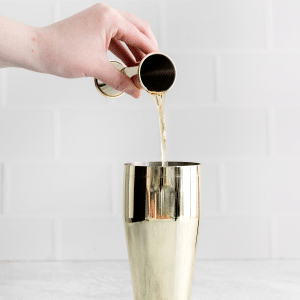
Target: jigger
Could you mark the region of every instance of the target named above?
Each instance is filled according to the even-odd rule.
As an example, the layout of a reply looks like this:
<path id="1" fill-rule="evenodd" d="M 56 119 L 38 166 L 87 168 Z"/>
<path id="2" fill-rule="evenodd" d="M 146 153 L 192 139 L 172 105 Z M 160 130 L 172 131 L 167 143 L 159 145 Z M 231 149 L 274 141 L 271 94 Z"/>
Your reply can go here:
<path id="1" fill-rule="evenodd" d="M 124 191 L 123 216 L 131 274 L 134 296 L 134 300 L 189 300 L 191 296 L 200 219 L 200 195 L 201 191 L 200 176 L 200 163 L 169 161 L 167 167 L 162 167 L 162 162 L 136 163 L 124 164 Z"/>
<path id="2" fill-rule="evenodd" d="M 136 75 L 138 75 L 138 79 L 141 86 L 148 92 L 165 92 L 170 89 L 173 84 L 175 80 L 176 75 L 176 71 L 175 66 L 172 60 L 166 55 L 162 53 L 158 52 L 154 52 L 145 56 L 141 61 L 138 66 L 130 67 L 126 67 L 123 63 L 116 61 L 111 60 L 110 62 L 119 70 L 125 74 L 129 77 Z M 98 79 L 94 77 L 94 82 L 97 89 L 100 93 L 109 98 L 113 98 L 121 96 L 124 92 L 119 91 L 107 85 Z"/>

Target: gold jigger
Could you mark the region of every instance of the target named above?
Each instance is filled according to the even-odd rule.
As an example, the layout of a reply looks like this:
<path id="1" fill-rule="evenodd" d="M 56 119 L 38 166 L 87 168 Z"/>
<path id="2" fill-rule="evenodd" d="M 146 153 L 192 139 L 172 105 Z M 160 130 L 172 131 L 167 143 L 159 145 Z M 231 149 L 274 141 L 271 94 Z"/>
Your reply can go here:
<path id="1" fill-rule="evenodd" d="M 175 81 L 176 73 L 175 65 L 171 59 L 166 55 L 162 53 L 158 52 L 154 52 L 145 56 L 141 61 L 138 66 L 131 67 L 127 67 L 120 62 L 116 61 L 110 61 L 115 67 L 129 77 L 136 75 L 138 75 L 138 79 L 141 86 L 148 92 L 165 92 L 171 88 Z M 115 98 L 121 96 L 124 92 L 119 91 L 107 85 L 95 77 L 94 80 L 95 86 L 100 93 L 105 96 L 109 98 Z"/>
<path id="2" fill-rule="evenodd" d="M 134 300 L 189 300 L 191 296 L 200 219 L 200 195 L 201 191 L 200 178 L 200 164 L 196 163 L 168 161 L 168 166 L 162 167 L 162 162 L 136 163 L 124 164 L 124 222 L 134 295 Z"/>

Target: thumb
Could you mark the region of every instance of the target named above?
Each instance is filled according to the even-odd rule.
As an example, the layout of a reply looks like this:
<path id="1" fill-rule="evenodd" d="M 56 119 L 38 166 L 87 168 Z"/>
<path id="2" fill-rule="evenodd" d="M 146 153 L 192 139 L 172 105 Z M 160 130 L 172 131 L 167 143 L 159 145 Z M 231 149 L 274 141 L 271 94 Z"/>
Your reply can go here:
<path id="1" fill-rule="evenodd" d="M 127 76 L 111 64 L 108 59 L 101 63 L 101 71 L 95 77 L 99 79 L 106 84 L 113 88 L 117 90 L 122 91 L 130 95 L 135 98 L 139 98 L 141 94 L 141 90 L 137 88 L 133 82 L 130 77 Z"/>

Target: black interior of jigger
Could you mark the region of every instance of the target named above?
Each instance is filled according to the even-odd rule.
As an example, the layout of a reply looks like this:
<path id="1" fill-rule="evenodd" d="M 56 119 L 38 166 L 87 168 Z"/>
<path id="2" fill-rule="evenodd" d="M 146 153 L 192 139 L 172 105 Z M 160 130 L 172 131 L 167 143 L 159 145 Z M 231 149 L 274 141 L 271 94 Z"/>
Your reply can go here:
<path id="1" fill-rule="evenodd" d="M 145 60 L 142 64 L 140 71 L 140 77 L 144 86 L 150 91 L 157 92 L 162 92 L 166 91 L 171 87 L 175 80 L 175 68 L 171 60 L 167 57 L 163 55 L 159 54 L 153 54 L 145 59 Z"/>

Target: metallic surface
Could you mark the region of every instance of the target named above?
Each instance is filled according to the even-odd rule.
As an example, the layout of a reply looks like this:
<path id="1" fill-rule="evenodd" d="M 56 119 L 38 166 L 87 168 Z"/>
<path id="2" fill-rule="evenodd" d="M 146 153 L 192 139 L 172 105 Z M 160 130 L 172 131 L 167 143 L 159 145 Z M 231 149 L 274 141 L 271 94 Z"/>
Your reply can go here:
<path id="1" fill-rule="evenodd" d="M 108 98 L 116 98 L 122 95 L 124 92 L 119 91 L 107 85 L 100 80 L 96 78 L 94 78 L 94 81 L 96 89 L 104 96 Z M 112 63 L 114 67 L 121 71 L 124 69 L 125 69 L 125 65 L 120 62 L 111 60 L 110 62 Z"/>
<path id="2" fill-rule="evenodd" d="M 156 91 L 151 91 L 147 89 L 143 82 L 143 76 L 141 73 L 141 71 L 143 64 L 150 56 L 157 55 L 163 56 L 168 59 L 171 63 L 172 67 L 172 71 L 174 75 L 174 79 L 171 84 L 170 84 L 166 90 L 166 91 L 170 89 L 173 85 L 175 81 L 176 76 L 176 72 L 175 65 L 172 61 L 170 57 L 164 54 L 156 52 L 152 52 L 145 56 L 141 61 L 138 66 L 131 67 L 127 67 L 120 62 L 114 61 L 110 61 L 116 68 L 122 72 L 123 72 L 129 77 L 133 77 L 134 75 L 138 75 L 138 80 L 143 89 L 147 91 L 148 92 L 154 92 Z M 94 82 L 96 87 L 98 91 L 106 97 L 111 98 L 115 98 L 120 96 L 125 93 L 124 92 L 119 91 L 107 85 L 100 80 L 96 78 L 94 78 Z M 155 77 L 154 80 L 155 82 Z"/>
<path id="3" fill-rule="evenodd" d="M 124 164 L 124 222 L 133 288 L 135 300 L 189 300 L 191 296 L 199 226 L 200 222 L 200 195 L 201 191 L 200 176 L 200 163 L 173 162 L 169 162 L 167 167 L 162 167 L 160 162 Z"/>

